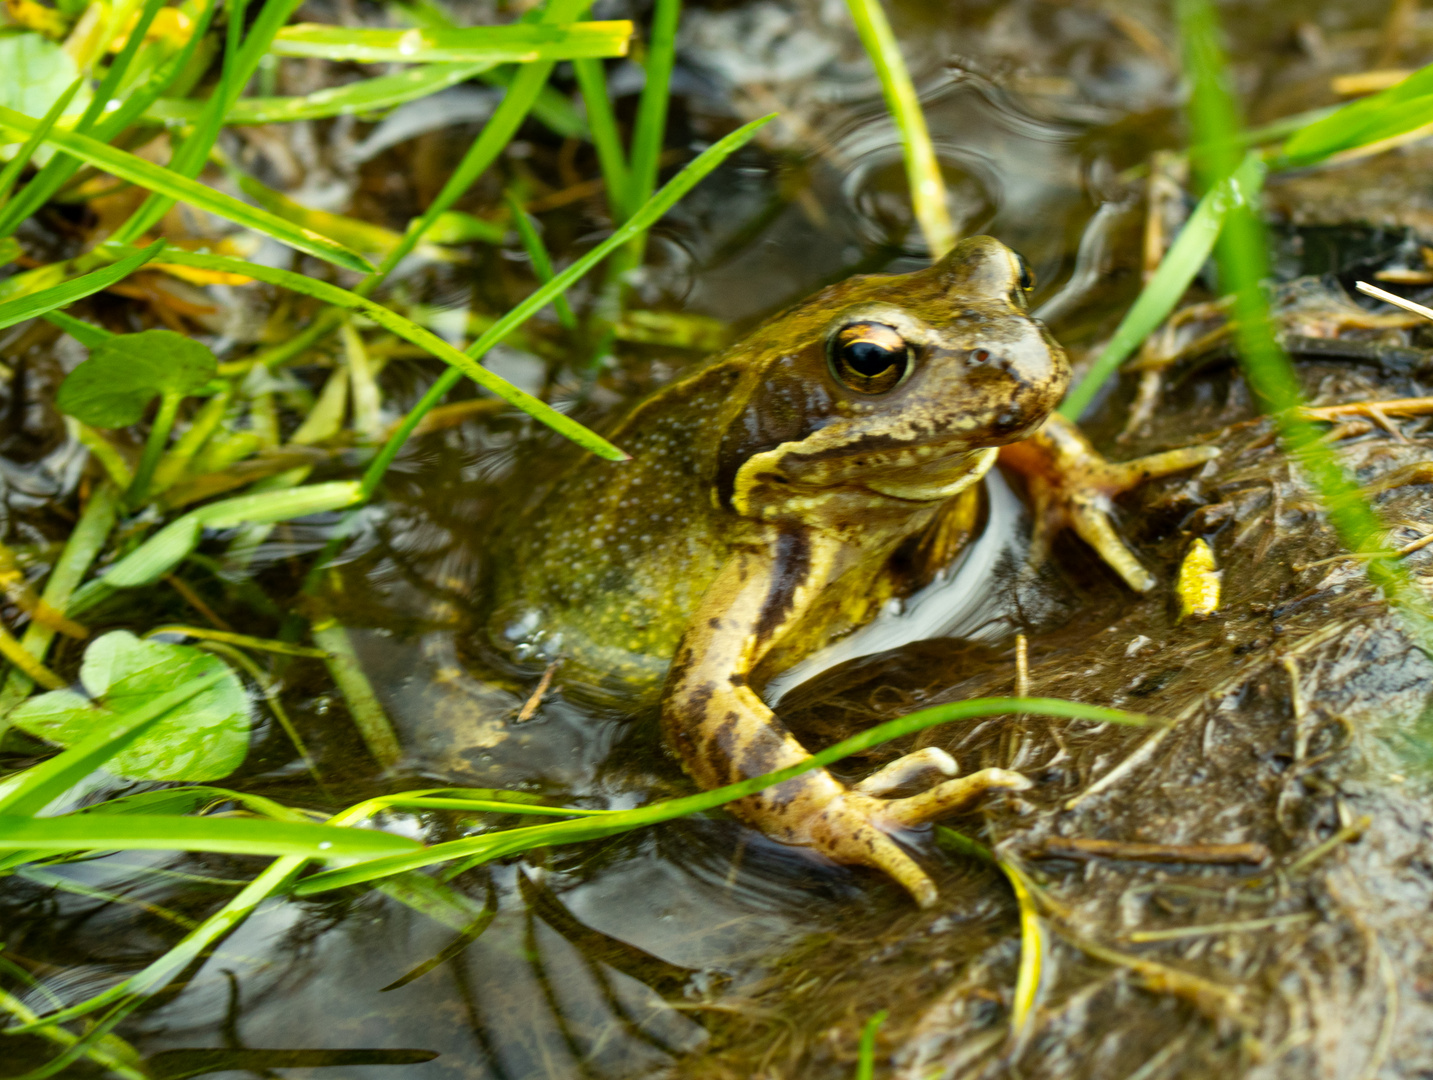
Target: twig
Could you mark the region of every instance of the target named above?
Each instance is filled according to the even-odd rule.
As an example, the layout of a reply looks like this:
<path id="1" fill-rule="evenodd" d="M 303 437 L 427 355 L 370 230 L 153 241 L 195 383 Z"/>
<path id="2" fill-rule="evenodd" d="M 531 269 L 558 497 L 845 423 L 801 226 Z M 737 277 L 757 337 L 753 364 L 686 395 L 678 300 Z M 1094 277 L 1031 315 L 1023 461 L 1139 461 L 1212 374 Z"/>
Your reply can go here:
<path id="1" fill-rule="evenodd" d="M 1313 911 L 1287 915 L 1156 930 L 1131 932 L 1128 937 L 1131 942 L 1144 943 L 1243 932 L 1273 928 L 1278 928 L 1314 920 L 1319 917 Z"/>
<path id="2" fill-rule="evenodd" d="M 1050 837 L 1037 849 L 1028 853 L 1030 857 L 1043 858 L 1091 859 L 1098 858 L 1164 863 L 1186 863 L 1220 865 L 1259 865 L 1269 860 L 1270 852 L 1264 844 L 1253 842 L 1230 844 L 1177 844 L 1108 840 L 1078 837 L 1070 838 Z"/>
<path id="3" fill-rule="evenodd" d="M 523 706 L 516 718 L 516 723 L 523 723 L 529 720 L 536 712 L 549 688 L 560 662 L 560 658 L 551 662 L 545 670 L 533 692 Z"/>
<path id="4" fill-rule="evenodd" d="M 1364 815 L 1352 823 L 1340 829 L 1330 837 L 1290 863 L 1286 869 L 1289 874 L 1296 874 L 1306 869 L 1342 845 L 1357 839 L 1372 825 L 1372 816 Z"/>

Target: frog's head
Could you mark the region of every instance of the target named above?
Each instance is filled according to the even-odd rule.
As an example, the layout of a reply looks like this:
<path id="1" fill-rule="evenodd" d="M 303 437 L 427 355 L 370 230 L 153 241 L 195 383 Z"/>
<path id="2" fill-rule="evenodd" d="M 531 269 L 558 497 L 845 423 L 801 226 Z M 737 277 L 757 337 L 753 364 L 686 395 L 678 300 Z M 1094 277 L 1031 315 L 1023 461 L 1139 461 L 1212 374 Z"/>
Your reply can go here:
<path id="1" fill-rule="evenodd" d="M 718 465 L 717 495 L 739 513 L 768 519 L 849 516 L 864 509 L 897 510 L 945 500 L 980 477 L 993 461 L 996 447 L 1023 438 L 1039 426 L 1058 403 L 1070 377 L 1064 352 L 1042 325 L 1027 313 L 1026 296 L 1033 282 L 1023 259 L 991 237 L 966 239 L 937 264 L 912 274 L 856 277 L 824 291 L 771 322 L 748 341 L 748 364 L 761 369 L 744 406 L 724 430 Z"/>

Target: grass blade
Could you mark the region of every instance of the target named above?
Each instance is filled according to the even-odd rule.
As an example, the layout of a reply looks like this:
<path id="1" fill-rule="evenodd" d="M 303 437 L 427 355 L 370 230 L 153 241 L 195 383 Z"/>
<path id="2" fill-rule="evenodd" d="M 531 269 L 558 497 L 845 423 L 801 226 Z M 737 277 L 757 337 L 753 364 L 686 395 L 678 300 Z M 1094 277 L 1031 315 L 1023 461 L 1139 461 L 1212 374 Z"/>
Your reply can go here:
<path id="1" fill-rule="evenodd" d="M 112 65 L 109 73 L 92 99 L 90 109 L 101 109 L 91 118 L 89 109 L 73 131 L 78 134 L 92 134 L 102 142 L 108 142 L 124 131 L 185 69 L 203 39 L 219 0 L 208 0 L 201 4 L 189 41 L 139 88 L 132 91 L 120 106 L 111 112 L 101 112 L 112 96 L 113 88 L 106 90 L 128 51 L 128 45 Z M 65 153 L 57 153 L 0 214 L 0 236 L 7 236 L 55 194 L 78 171 L 81 161 Z M 131 40 L 137 44 L 141 36 L 132 33 Z"/>
<path id="2" fill-rule="evenodd" d="M 112 756 L 125 748 L 163 715 L 229 675 L 227 667 L 208 675 L 188 681 L 175 689 L 157 697 L 141 708 L 115 716 L 69 749 L 0 783 L 0 815 L 12 817 L 37 813 Z M 0 828 L 0 847 L 8 843 Z M 16 844 L 9 847 L 27 847 L 36 845 Z"/>
<path id="3" fill-rule="evenodd" d="M 625 56 L 633 30 L 630 20 L 578 22 L 567 24 L 538 23 L 462 28 L 369 29 L 305 23 L 284 27 L 276 36 L 270 50 L 275 55 L 373 63 L 380 62 L 517 63 Z"/>
<path id="4" fill-rule="evenodd" d="M 14 184 L 25 167 L 48 133 L 52 129 L 85 81 L 83 75 L 74 81 L 57 99 L 41 120 L 35 131 L 25 141 L 8 164 L 0 172 L 0 207 L 8 201 Z"/>
<path id="5" fill-rule="evenodd" d="M 759 129 L 774 118 L 774 113 L 746 124 L 711 146 L 689 164 L 634 215 L 602 243 L 574 262 L 497 321 L 465 351 L 467 356 L 478 359 L 609 255 L 653 224 L 732 153 L 751 139 Z M 457 376 L 450 371 L 439 379 L 403 419 L 366 472 L 363 479 L 365 493 L 371 496 L 402 445 L 427 412 L 437 405 L 456 382 Z"/>
<path id="6" fill-rule="evenodd" d="M 350 270 L 367 273 L 373 267 L 359 255 L 328 239 L 179 174 L 87 136 L 55 129 L 46 136 L 46 141 L 114 176 L 265 234 L 291 247 Z M 27 136 L 38 128 L 39 121 L 0 105 L 0 126 Z"/>
<path id="7" fill-rule="evenodd" d="M 846 0 L 863 46 L 876 69 L 889 110 L 900 134 L 914 214 L 927 243 L 932 261 L 937 260 L 954 246 L 958 238 L 949 214 L 944 181 L 915 88 L 897 42 L 879 0 Z"/>
<path id="8" fill-rule="evenodd" d="M 289 880 L 308 861 L 302 856 L 279 858 L 231 900 L 173 947 L 134 975 L 96 995 L 33 1022 L 4 1029 L 4 1034 L 19 1034 L 38 1026 L 62 1023 L 122 1000 L 151 994 L 181 972 L 215 942 L 235 928 L 265 899 L 285 888 Z"/>
<path id="9" fill-rule="evenodd" d="M 879 1029 L 889 1017 L 888 1010 L 880 1010 L 869 1018 L 863 1026 L 858 1046 L 858 1056 L 855 1080 L 874 1080 L 876 1051 L 876 1039 Z"/>
<path id="10" fill-rule="evenodd" d="M 653 12 L 647 55 L 644 65 L 646 77 L 640 98 L 632 139 L 628 197 L 625 214 L 630 217 L 649 199 L 656 186 L 669 102 L 671 76 L 675 61 L 675 42 L 681 7 L 681 0 L 657 0 Z M 641 263 L 641 248 L 634 243 L 635 257 L 633 266 Z"/>
<path id="11" fill-rule="evenodd" d="M 1298 167 L 1313 164 L 1337 153 L 1417 129 L 1433 121 L 1433 64 L 1417 71 L 1396 85 L 1379 93 L 1348 104 L 1330 115 L 1295 132 L 1283 145 L 1278 162 L 1280 166 Z"/>
<path id="12" fill-rule="evenodd" d="M 111 850 L 176 850 L 315 858 L 344 858 L 361 860 L 421 849 L 419 841 L 373 829 L 360 829 L 329 825 L 239 818 L 160 815 L 70 815 L 40 818 L 8 815 L 0 817 L 0 850 L 74 851 Z"/>
<path id="13" fill-rule="evenodd" d="M 1016 896 L 1019 912 L 1021 939 L 1021 951 L 1010 1014 L 1010 1047 L 1006 1060 L 1014 1064 L 1034 1033 L 1037 1009 L 1045 982 L 1045 962 L 1049 953 L 1048 934 L 1023 874 L 1014 864 L 1002 861 L 1000 865 Z"/>
<path id="14" fill-rule="evenodd" d="M 343 696 L 353 723 L 374 761 L 387 770 L 402 758 L 402 749 L 396 734 L 361 665 L 346 629 L 332 618 L 313 623 L 311 634 L 316 644 L 326 652 L 325 662 L 331 677 Z"/>
<path id="15" fill-rule="evenodd" d="M 113 593 L 114 589 L 139 587 L 155 583 L 172 570 L 197 547 L 205 528 L 224 529 L 246 524 L 274 522 L 345 508 L 359 501 L 362 496 L 360 485 L 353 481 L 340 481 L 246 495 L 207 505 L 175 519 L 72 596 L 67 609 L 71 615 L 81 612 Z"/>
<path id="16" fill-rule="evenodd" d="M 427 96 L 472 78 L 490 67 L 488 62 L 428 65 L 322 90 L 307 95 L 287 97 L 249 97 L 236 100 L 225 115 L 225 123 L 248 125 L 282 122 L 375 112 Z M 147 120 L 162 123 L 178 120 L 193 122 L 202 113 L 203 103 L 188 99 L 161 98 L 148 107 L 144 115 Z"/>
<path id="17" fill-rule="evenodd" d="M 1230 207 L 1257 196 L 1265 170 L 1257 155 L 1248 155 L 1229 181 L 1219 183 L 1204 195 L 1137 299 L 1121 321 L 1114 334 L 1079 383 L 1067 394 L 1058 411 L 1072 421 L 1077 421 L 1105 383 L 1135 350 L 1172 312 L 1212 252 Z"/>
<path id="18" fill-rule="evenodd" d="M 1222 281 L 1234 297 L 1233 321 L 1242 369 L 1261 406 L 1273 416 L 1284 444 L 1316 491 L 1342 543 L 1349 551 L 1377 555 L 1364 565 L 1368 578 L 1383 589 L 1404 617 L 1405 629 L 1424 651 L 1433 651 L 1433 609 L 1382 540 L 1382 524 L 1322 437 L 1320 430 L 1301 415 L 1302 395 L 1297 375 L 1277 340 L 1263 283 L 1269 274 L 1267 239 L 1256 205 L 1245 202 L 1230 207 L 1216 250 Z M 1190 124 L 1195 140 L 1207 149 L 1197 162 L 1209 183 L 1232 174 L 1238 162 L 1240 122 L 1229 85 L 1227 62 L 1219 43 L 1217 17 L 1208 0 L 1179 0 L 1177 8 L 1193 90 L 1189 106 Z"/>
<path id="19" fill-rule="evenodd" d="M 43 316 L 46 320 L 71 336 L 87 348 L 93 349 L 114 338 L 115 334 L 103 328 L 71 316 L 62 311 L 56 309 L 48 312 Z"/>
<path id="20" fill-rule="evenodd" d="M 573 60 L 573 69 L 585 103 L 591 138 L 597 153 L 606 188 L 608 206 L 614 220 L 620 220 L 629 204 L 629 172 L 606 82 L 602 61 L 591 59 Z"/>
<path id="21" fill-rule="evenodd" d="M 122 280 L 157 255 L 164 246 L 163 241 L 157 241 L 148 247 L 129 255 L 110 266 L 88 273 L 59 285 L 8 301 L 0 304 L 0 329 L 66 306 L 77 300 L 103 290 Z"/>
<path id="22" fill-rule="evenodd" d="M 251 79 L 274 36 L 289 19 L 302 0 L 265 0 L 240 47 L 239 35 L 245 23 L 244 12 L 247 0 L 227 0 L 229 12 L 226 52 L 219 85 L 211 95 L 201 118 L 173 155 L 168 166 L 170 173 L 192 180 L 200 174 L 222 129 L 225 116 Z M 156 190 L 112 235 L 116 242 L 129 244 L 157 224 L 178 197 Z"/>
<path id="23" fill-rule="evenodd" d="M 434 845 L 418 853 L 378 859 L 360 866 L 323 872 L 297 883 L 294 895 L 310 895 L 454 859 L 464 859 L 464 867 L 522 851 L 602 837 L 708 810 L 898 737 L 957 720 L 1019 712 L 1103 722 L 1140 725 L 1154 722 L 1149 717 L 1080 703 L 1044 698 L 996 698 L 971 700 L 933 707 L 872 727 L 811 756 L 798 765 L 716 789 L 631 810 L 614 812 L 608 815 L 507 830 Z"/>
<path id="24" fill-rule="evenodd" d="M 505 149 L 535 104 L 555 65 L 553 61 L 539 61 L 522 66 L 508 87 L 503 99 L 434 200 L 419 219 L 411 224 L 402 243 L 385 257 L 377 271 L 364 281 L 357 290 L 362 295 L 369 295 L 422 239 L 438 217 L 452 206 L 490 166 Z M 560 25 L 577 17 L 592 0 L 550 0 L 538 25 Z"/>
<path id="25" fill-rule="evenodd" d="M 535 276 L 540 284 L 547 284 L 555 276 L 551 258 L 538 231 L 533 217 L 527 213 L 513 191 L 509 190 L 506 197 L 511 218 L 532 264 Z M 576 329 L 577 321 L 564 295 L 558 295 L 554 300 L 554 307 L 560 323 L 565 328 L 571 330 Z"/>
<path id="26" fill-rule="evenodd" d="M 319 280 L 276 268 L 263 266 L 225 257 L 193 253 L 172 247 L 162 254 L 166 263 L 237 272 L 314 297 L 336 307 L 361 312 L 396 335 L 426 350 L 461 374 L 466 374 L 485 389 L 527 413 L 583 447 L 609 460 L 625 460 L 626 454 L 588 429 L 478 364 L 471 354 L 460 351 L 433 333 L 374 301 Z"/>
<path id="27" fill-rule="evenodd" d="M 40 601 L 61 614 L 66 610 L 74 592 L 103 548 L 117 518 L 121 498 L 119 489 L 110 483 L 101 483 L 92 494 L 46 582 Z M 33 687 L 32 681 L 18 671 L 11 671 L 0 694 L 0 736 L 8 727 L 8 721 L 4 719 L 15 705 L 25 698 Z M 57 630 L 37 620 L 32 622 L 21 639 L 21 646 L 42 662 Z"/>

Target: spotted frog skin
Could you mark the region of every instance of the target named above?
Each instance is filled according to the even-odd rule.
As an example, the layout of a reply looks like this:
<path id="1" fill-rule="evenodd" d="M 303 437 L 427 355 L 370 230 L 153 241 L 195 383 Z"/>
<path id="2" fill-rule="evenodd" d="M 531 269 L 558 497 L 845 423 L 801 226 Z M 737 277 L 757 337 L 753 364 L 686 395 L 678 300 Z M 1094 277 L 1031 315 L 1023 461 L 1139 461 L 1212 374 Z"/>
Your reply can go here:
<path id="1" fill-rule="evenodd" d="M 810 755 L 759 697 L 766 679 L 874 616 L 886 601 L 911 589 L 923 566 L 950 559 L 975 520 L 976 486 L 1002 447 L 1035 432 L 1060 400 L 1069 379 L 1065 353 L 1025 308 L 1028 273 L 1017 256 L 995 239 L 974 236 L 928 269 L 900 276 L 861 276 L 825 289 L 641 404 L 607 436 L 633 459 L 619 466 L 588 456 L 565 473 L 512 530 L 498 591 L 494 634 L 526 660 L 561 659 L 563 682 L 589 681 L 632 696 L 659 696 L 664 737 L 691 776 L 708 789 L 798 763 Z M 838 862 L 871 866 L 892 875 L 924 906 L 934 902 L 935 886 L 893 836 L 965 805 L 991 789 L 1027 787 L 1021 775 L 992 768 L 958 779 L 949 756 L 930 749 L 902 759 L 851 788 L 821 768 L 729 805 L 737 817 L 782 842 L 807 846 Z M 941 781 L 907 798 L 882 798 L 883 792 L 932 772 Z"/>

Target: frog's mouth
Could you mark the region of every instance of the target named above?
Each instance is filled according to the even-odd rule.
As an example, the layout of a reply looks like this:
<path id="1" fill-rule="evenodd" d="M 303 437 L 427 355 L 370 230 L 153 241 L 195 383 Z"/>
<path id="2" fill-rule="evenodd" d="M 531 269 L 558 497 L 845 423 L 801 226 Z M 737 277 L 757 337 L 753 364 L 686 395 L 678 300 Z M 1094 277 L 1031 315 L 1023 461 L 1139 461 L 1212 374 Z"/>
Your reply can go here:
<path id="1" fill-rule="evenodd" d="M 947 500 L 979 481 L 992 466 L 998 454 L 998 448 L 990 447 L 931 462 L 925 462 L 902 469 L 894 470 L 864 480 L 864 486 L 880 494 L 899 499 L 918 502 L 934 502 Z"/>

